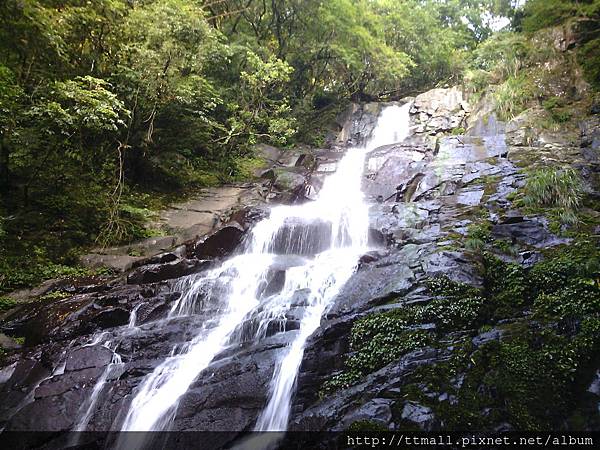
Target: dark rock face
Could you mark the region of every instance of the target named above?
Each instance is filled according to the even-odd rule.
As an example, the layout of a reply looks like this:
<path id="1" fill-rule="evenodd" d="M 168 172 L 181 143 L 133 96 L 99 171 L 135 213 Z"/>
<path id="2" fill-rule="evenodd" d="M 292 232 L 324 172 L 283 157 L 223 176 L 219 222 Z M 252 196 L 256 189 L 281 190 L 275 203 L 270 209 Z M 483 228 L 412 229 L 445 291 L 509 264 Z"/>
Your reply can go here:
<path id="1" fill-rule="evenodd" d="M 241 242 L 244 235 L 244 229 L 239 225 L 234 223 L 218 230 L 195 244 L 191 254 L 197 258 L 204 258 L 202 259 L 221 257 L 231 253 L 238 247 Z"/>
<path id="2" fill-rule="evenodd" d="M 208 260 L 196 260 L 181 259 L 172 261 L 163 261 L 162 263 L 150 264 L 141 267 L 130 273 L 127 277 L 128 284 L 147 284 L 172 279 L 179 278 L 199 271 L 206 267 L 210 264 Z M 230 242 L 225 242 L 218 252 L 215 250 L 215 254 L 224 254 L 225 248 L 230 246 Z M 200 251 L 202 254 L 207 247 L 204 247 Z M 237 239 L 238 245 L 240 239 Z"/>
<path id="3" fill-rule="evenodd" d="M 600 115 L 597 114 L 593 117 L 583 121 L 580 123 L 581 135 L 581 146 L 584 148 L 590 148 L 593 150 L 598 150 L 600 147 Z"/>

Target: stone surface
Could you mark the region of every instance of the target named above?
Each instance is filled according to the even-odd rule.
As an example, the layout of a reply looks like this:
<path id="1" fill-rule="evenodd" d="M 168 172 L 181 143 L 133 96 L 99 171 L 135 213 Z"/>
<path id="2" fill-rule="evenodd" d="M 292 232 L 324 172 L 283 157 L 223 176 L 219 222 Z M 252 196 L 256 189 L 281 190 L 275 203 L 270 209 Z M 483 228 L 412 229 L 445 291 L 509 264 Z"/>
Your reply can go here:
<path id="1" fill-rule="evenodd" d="M 14 339 L 2 333 L 0 333 L 0 348 L 2 348 L 6 350 L 16 350 L 21 348 L 21 345 L 17 343 Z"/>
<path id="2" fill-rule="evenodd" d="M 424 431 L 430 431 L 434 428 L 435 417 L 431 408 L 419 404 L 414 402 L 406 402 L 402 410 L 401 417 L 404 420 L 412 423 L 420 429 Z"/>
<path id="3" fill-rule="evenodd" d="M 414 101 L 411 110 L 415 124 L 414 131 L 418 133 L 436 134 L 440 132 L 448 131 L 465 125 L 465 117 L 470 110 L 470 106 L 464 97 L 462 91 L 457 86 L 449 89 L 433 89 L 417 96 Z"/>

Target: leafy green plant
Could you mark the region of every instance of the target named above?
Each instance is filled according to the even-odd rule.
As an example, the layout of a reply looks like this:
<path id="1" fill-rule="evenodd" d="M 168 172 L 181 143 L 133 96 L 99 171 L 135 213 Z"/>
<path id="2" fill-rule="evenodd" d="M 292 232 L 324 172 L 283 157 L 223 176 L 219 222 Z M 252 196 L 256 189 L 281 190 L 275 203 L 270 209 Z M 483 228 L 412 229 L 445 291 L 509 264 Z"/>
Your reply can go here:
<path id="1" fill-rule="evenodd" d="M 486 306 L 485 315 L 487 319 L 498 319 L 518 315 L 522 309 L 532 303 L 531 284 L 526 271 L 522 266 L 512 263 L 505 263 L 498 258 L 491 254 L 486 252 L 483 259 L 484 263 L 484 288 L 489 301 Z"/>
<path id="2" fill-rule="evenodd" d="M 0 311 L 2 311 L 10 309 L 14 307 L 17 303 L 13 298 L 4 296 L 0 296 Z"/>
<path id="3" fill-rule="evenodd" d="M 592 279 L 576 279 L 569 282 L 569 284 L 552 293 L 542 293 L 536 297 L 534 305 L 536 313 L 554 317 L 566 318 L 573 317 L 584 317 L 600 313 L 600 289 L 598 289 L 597 281 Z"/>
<path id="4" fill-rule="evenodd" d="M 530 0 L 525 3 L 523 12 L 522 29 L 528 32 L 534 32 L 544 28 L 560 24 L 573 17 L 580 15 L 593 13 L 594 8 L 598 7 L 592 2 L 582 2 L 574 0 Z"/>
<path id="5" fill-rule="evenodd" d="M 510 77 L 516 77 L 521 69 L 528 64 L 530 56 L 534 53 L 534 50 L 526 37 L 517 33 L 503 32 L 495 35 L 481 44 L 475 51 L 473 65 L 480 71 L 485 71 L 487 80 L 491 81 L 495 79 L 496 82 L 504 80 Z"/>
<path id="6" fill-rule="evenodd" d="M 493 78 L 490 73 L 481 69 L 477 69 L 473 70 L 471 69 L 467 70 L 463 76 L 463 84 L 466 91 L 470 93 L 475 95 L 482 92 L 492 84 Z"/>
<path id="7" fill-rule="evenodd" d="M 434 322 L 440 331 L 469 329 L 475 327 L 481 319 L 480 315 L 484 302 L 483 296 L 472 295 L 451 297 L 435 300 L 420 309 L 422 322 Z"/>
<path id="8" fill-rule="evenodd" d="M 490 223 L 486 221 L 486 222 L 477 223 L 469 225 L 465 242 L 465 247 L 470 250 L 478 252 L 484 250 L 485 244 L 491 242 L 491 227 Z"/>

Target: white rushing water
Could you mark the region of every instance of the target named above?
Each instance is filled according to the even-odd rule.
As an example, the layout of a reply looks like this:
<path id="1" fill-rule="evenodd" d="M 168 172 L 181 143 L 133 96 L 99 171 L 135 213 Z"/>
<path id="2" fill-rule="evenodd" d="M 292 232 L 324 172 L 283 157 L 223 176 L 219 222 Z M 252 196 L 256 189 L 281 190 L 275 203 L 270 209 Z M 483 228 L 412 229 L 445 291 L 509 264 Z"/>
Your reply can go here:
<path id="1" fill-rule="evenodd" d="M 242 254 L 232 257 L 217 268 L 181 280 L 176 288 L 184 293 L 169 312 L 170 319 L 201 314 L 205 319 L 189 343 L 173 349 L 172 354 L 149 374 L 139 386 L 121 427 L 125 431 L 152 431 L 168 429 L 179 400 L 202 371 L 207 368 L 215 357 L 232 344 L 257 340 L 266 336 L 274 322 L 284 331 L 287 317 L 292 314 L 299 323 L 299 329 L 291 333 L 292 340 L 275 366 L 268 402 L 256 425 L 256 430 L 285 430 L 289 417 L 291 398 L 307 340 L 318 327 L 322 316 L 355 270 L 360 256 L 367 250 L 368 228 L 368 209 L 361 190 L 363 168 L 367 152 L 379 146 L 402 141 L 408 134 L 408 105 L 384 107 L 372 135 L 364 146 L 349 149 L 338 165 L 337 171 L 326 179 L 316 200 L 299 205 L 273 207 L 269 217 L 255 224 Z M 275 273 L 286 272 L 280 292 L 269 294 L 269 284 Z"/>

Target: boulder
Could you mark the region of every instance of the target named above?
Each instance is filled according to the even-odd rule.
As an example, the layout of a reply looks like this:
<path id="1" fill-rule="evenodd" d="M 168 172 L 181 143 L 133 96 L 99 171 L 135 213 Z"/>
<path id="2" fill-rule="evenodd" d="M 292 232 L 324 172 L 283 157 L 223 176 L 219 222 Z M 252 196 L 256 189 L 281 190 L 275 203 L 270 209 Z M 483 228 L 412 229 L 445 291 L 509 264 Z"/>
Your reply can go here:
<path id="1" fill-rule="evenodd" d="M 404 403 L 404 404 L 400 418 L 415 425 L 422 431 L 432 431 L 435 424 L 435 416 L 431 408 L 427 407 L 415 402 L 409 401 Z"/>
<path id="2" fill-rule="evenodd" d="M 445 132 L 464 125 L 466 114 L 470 111 L 470 107 L 459 87 L 453 87 L 448 89 L 439 88 L 428 91 L 416 97 L 411 108 L 412 120 L 416 123 L 415 132 L 419 133 L 436 134 L 440 132 Z"/>
<path id="3" fill-rule="evenodd" d="M 241 243 L 244 235 L 245 230 L 238 223 L 232 223 L 221 228 L 195 243 L 192 248 L 191 254 L 198 259 L 203 259 L 223 257 L 232 253 Z"/>
<path id="4" fill-rule="evenodd" d="M 493 237 L 507 238 L 513 241 L 538 248 L 552 247 L 558 245 L 568 243 L 569 239 L 557 237 L 548 230 L 547 225 L 547 220 L 540 218 L 533 217 L 531 218 L 515 216 L 516 217 L 510 217 L 503 221 L 493 226 L 492 233 Z"/>
<path id="5" fill-rule="evenodd" d="M 373 422 L 387 428 L 392 421 L 392 407 L 394 402 L 391 399 L 375 398 L 362 405 L 359 409 L 350 413 L 343 419 L 343 423 L 346 428 L 350 427 L 354 422 L 361 421 L 366 421 Z"/>
<path id="6" fill-rule="evenodd" d="M 18 343 L 12 338 L 8 336 L 3 333 L 0 333 L 0 348 L 7 350 L 17 350 L 21 348 L 21 345 Z"/>

